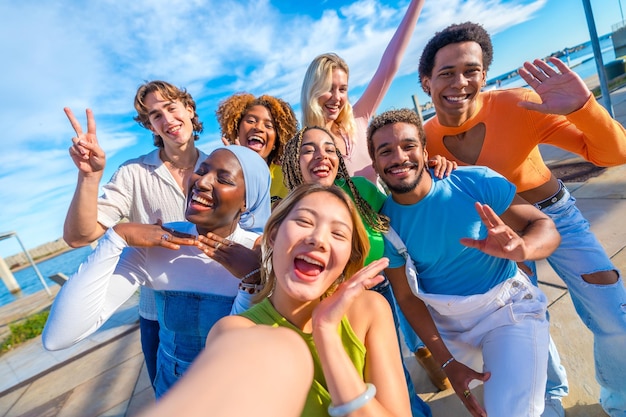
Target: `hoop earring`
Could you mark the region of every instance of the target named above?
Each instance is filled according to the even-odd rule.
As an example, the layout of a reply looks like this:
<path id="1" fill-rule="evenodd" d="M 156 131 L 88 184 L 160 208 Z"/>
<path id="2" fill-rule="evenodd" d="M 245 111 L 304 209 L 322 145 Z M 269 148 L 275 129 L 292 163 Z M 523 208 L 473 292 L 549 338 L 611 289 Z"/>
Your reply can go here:
<path id="1" fill-rule="evenodd" d="M 241 213 L 239 223 L 241 227 L 245 229 L 254 227 L 255 221 L 254 213 L 246 209 L 247 210 Z"/>

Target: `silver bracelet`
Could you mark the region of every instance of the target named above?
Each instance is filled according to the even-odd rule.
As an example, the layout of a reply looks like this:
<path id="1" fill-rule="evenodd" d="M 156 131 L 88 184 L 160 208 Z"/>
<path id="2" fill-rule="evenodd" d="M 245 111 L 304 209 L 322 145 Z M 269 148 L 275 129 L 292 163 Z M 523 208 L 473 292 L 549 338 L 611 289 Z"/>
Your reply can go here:
<path id="1" fill-rule="evenodd" d="M 354 399 L 344 404 L 337 406 L 330 405 L 328 408 L 328 414 L 332 417 L 339 417 L 344 416 L 353 412 L 359 409 L 365 405 L 376 396 L 376 387 L 371 383 L 366 383 L 366 390 L 360 395 Z"/>
<path id="2" fill-rule="evenodd" d="M 452 357 L 445 362 L 441 365 L 441 370 L 444 370 L 449 364 L 455 360 L 455 359 L 456 358 Z"/>

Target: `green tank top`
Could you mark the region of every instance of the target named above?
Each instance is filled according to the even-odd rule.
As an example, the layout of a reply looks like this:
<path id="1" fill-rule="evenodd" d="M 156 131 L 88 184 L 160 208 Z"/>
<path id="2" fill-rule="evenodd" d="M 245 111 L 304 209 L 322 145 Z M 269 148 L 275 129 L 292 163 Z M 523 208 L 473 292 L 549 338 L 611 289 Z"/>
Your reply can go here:
<path id="1" fill-rule="evenodd" d="M 247 318 L 257 324 L 269 325 L 273 327 L 287 327 L 297 332 L 306 342 L 313 357 L 314 369 L 314 376 L 311 388 L 308 394 L 302 417 L 313 417 L 328 416 L 327 410 L 331 402 L 318 354 L 311 334 L 304 333 L 276 311 L 267 297 L 261 302 L 240 315 Z M 364 372 L 366 348 L 354 333 L 345 315 L 337 329 L 348 356 L 352 361 L 357 371 L 363 379 Z"/>

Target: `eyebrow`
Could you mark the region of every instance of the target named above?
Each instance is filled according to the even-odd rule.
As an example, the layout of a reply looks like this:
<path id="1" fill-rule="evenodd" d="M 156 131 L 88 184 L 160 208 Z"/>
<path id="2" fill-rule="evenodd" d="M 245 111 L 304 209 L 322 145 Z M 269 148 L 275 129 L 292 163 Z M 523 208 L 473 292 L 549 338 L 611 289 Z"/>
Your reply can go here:
<path id="1" fill-rule="evenodd" d="M 299 211 L 303 211 L 307 212 L 311 214 L 315 217 L 318 217 L 318 213 L 314 210 L 307 207 L 301 207 L 294 210 L 295 212 Z M 354 228 L 350 224 L 345 222 L 341 220 L 332 220 L 333 225 L 334 224 L 339 224 L 344 226 L 348 229 L 352 231 L 353 229 Z"/>
<path id="2" fill-rule="evenodd" d="M 303 142 L 301 145 L 301 147 L 306 146 L 315 146 L 315 144 L 311 141 L 307 142 Z M 322 145 L 330 145 L 335 146 L 335 144 L 333 141 L 329 140 L 322 142 Z"/>
<path id="3" fill-rule="evenodd" d="M 482 63 L 478 62 L 469 62 L 462 65 L 466 68 L 469 67 L 481 67 L 482 65 Z M 457 66 L 453 65 L 446 65 L 436 69 L 437 72 L 445 70 L 453 69 Z"/>
<path id="4" fill-rule="evenodd" d="M 419 141 L 417 138 L 409 137 L 407 138 L 400 139 L 400 143 L 402 144 L 408 142 L 415 143 L 419 143 Z M 386 146 L 390 146 L 390 142 L 384 142 L 374 149 L 377 151 Z"/>
<path id="5" fill-rule="evenodd" d="M 160 107 L 162 108 L 167 107 L 175 103 L 173 100 L 169 100 L 171 101 L 164 102 L 164 104 Z M 158 112 L 159 110 L 160 109 L 155 109 L 150 111 L 149 111 L 148 115 L 150 116 Z"/>

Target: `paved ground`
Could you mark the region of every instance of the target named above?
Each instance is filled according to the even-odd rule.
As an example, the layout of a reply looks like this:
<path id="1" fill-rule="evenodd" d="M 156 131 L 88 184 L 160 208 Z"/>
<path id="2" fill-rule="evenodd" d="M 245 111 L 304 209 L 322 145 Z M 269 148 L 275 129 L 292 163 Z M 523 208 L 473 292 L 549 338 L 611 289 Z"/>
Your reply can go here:
<path id="1" fill-rule="evenodd" d="M 42 347 L 39 337 L 0 357 L 0 417 L 124 417 L 132 417 L 143 407 L 155 400 L 147 378 L 139 343 L 136 304 L 133 298 L 101 330 L 72 348 L 58 352 L 47 352 Z M 597 402 L 599 388 L 594 378 L 591 335 L 576 315 L 566 287 L 546 263 L 539 264 L 540 285 L 550 299 L 551 332 L 568 373 L 571 394 L 564 400 L 567 417 L 587 417 L 606 416 Z M 582 210 L 617 267 L 626 272 L 626 225 L 623 215 L 626 211 L 626 165 L 607 170 L 583 183 L 567 183 Z M 434 417 L 469 416 L 452 391 L 437 392 L 409 352 L 405 352 L 405 359 L 419 393 L 431 405 Z M 626 125 L 626 87 L 611 94 L 616 119 Z M 580 159 L 557 149 L 547 147 L 541 150 L 551 165 L 575 162 Z M 17 302 L 30 311 L 50 305 L 51 299 L 40 294 Z M 0 309 L 0 318 L 16 313 L 21 307 L 17 304 L 7 309 Z M 480 388 L 475 391 L 480 396 Z"/>

